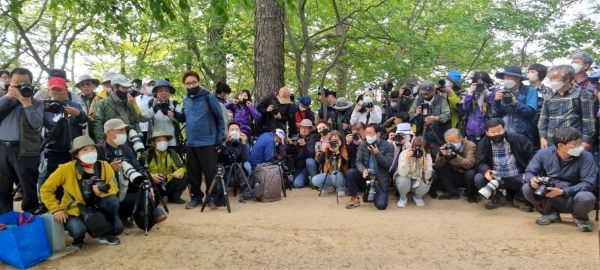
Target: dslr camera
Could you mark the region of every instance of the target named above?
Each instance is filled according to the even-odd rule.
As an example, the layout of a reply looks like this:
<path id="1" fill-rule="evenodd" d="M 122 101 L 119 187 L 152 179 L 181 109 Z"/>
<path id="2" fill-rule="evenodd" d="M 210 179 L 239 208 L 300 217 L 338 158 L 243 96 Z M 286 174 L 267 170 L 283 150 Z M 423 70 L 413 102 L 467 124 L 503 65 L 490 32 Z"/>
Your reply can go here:
<path id="1" fill-rule="evenodd" d="M 144 177 L 140 172 L 136 171 L 134 167 L 129 163 L 129 160 L 123 157 L 121 157 L 117 158 L 121 160 L 121 171 L 126 178 L 130 180 L 129 181 L 135 185 L 139 185 L 144 181 Z"/>
<path id="2" fill-rule="evenodd" d="M 476 89 L 475 92 L 477 93 L 481 93 L 489 86 L 486 83 L 482 82 L 478 82 L 476 85 Z"/>
<path id="3" fill-rule="evenodd" d="M 163 101 L 165 102 L 160 102 L 154 105 L 153 109 L 155 113 L 160 110 L 163 114 L 163 115 L 167 116 L 170 109 L 169 101 Z"/>
<path id="4" fill-rule="evenodd" d="M 412 93 L 412 89 L 408 87 L 403 87 L 402 90 L 401 94 L 406 97 L 410 96 Z"/>
<path id="5" fill-rule="evenodd" d="M 420 147 L 415 147 L 411 149 L 413 152 L 413 157 L 414 157 L 418 159 L 424 156 L 424 152 L 422 148 Z"/>
<path id="6" fill-rule="evenodd" d="M 95 176 L 93 176 L 89 179 L 84 179 L 82 184 L 84 190 L 85 196 L 89 198 L 90 194 L 94 194 L 93 188 L 93 185 L 96 185 L 99 191 L 103 193 L 107 193 L 110 189 L 110 185 Z"/>
<path id="7" fill-rule="evenodd" d="M 361 106 L 360 112 L 365 112 L 367 107 L 368 108 L 370 109 L 374 107 L 374 104 L 371 102 L 363 102 Z"/>
<path id="8" fill-rule="evenodd" d="M 330 139 L 329 145 L 331 149 L 336 149 L 338 148 L 340 144 L 338 140 L 334 139 L 332 139 L 331 141 Z"/>
<path id="9" fill-rule="evenodd" d="M 129 140 L 132 144 L 133 148 L 136 152 L 140 152 L 144 150 L 144 142 L 143 144 L 142 139 L 134 128 L 129 128 L 127 133 L 128 135 Z"/>
<path id="10" fill-rule="evenodd" d="M 381 89 L 385 92 L 389 92 L 392 91 L 394 86 L 392 82 L 388 82 L 387 84 L 382 85 Z"/>
<path id="11" fill-rule="evenodd" d="M 376 174 L 374 170 L 370 168 L 368 178 L 369 176 L 369 180 L 366 180 L 367 190 L 366 198 L 365 202 L 373 202 L 375 199 L 376 192 L 376 188 L 379 184 L 379 181 L 376 180 Z M 363 199 L 364 201 L 364 196 Z"/>
<path id="12" fill-rule="evenodd" d="M 34 97 L 33 96 L 35 92 L 35 90 L 34 88 L 31 84 L 24 82 L 21 83 L 16 86 L 22 96 L 26 98 Z M 7 88 L 8 90 L 8 87 Z"/>
<path id="13" fill-rule="evenodd" d="M 241 134 L 238 132 L 232 132 L 231 135 L 231 140 L 227 141 L 228 147 L 236 149 L 239 147 L 241 141 L 240 136 L 241 138 Z"/>
<path id="14" fill-rule="evenodd" d="M 496 191 L 499 186 L 503 184 L 503 180 L 502 177 L 495 173 L 491 173 L 491 176 L 492 180 L 488 182 L 489 183 L 478 191 L 484 198 L 489 199 L 492 194 Z"/>
<path id="15" fill-rule="evenodd" d="M 546 195 L 548 192 L 548 187 L 554 187 L 556 186 L 549 177 L 539 177 L 538 180 L 539 187 L 534 191 L 533 195 L 535 200 L 538 201 L 542 201 L 546 199 Z"/>
<path id="16" fill-rule="evenodd" d="M 446 80 L 444 79 L 439 79 L 437 83 L 436 90 L 440 90 L 438 89 L 449 87 L 449 85 L 446 85 Z"/>
<path id="17" fill-rule="evenodd" d="M 403 140 L 404 140 L 404 134 L 398 133 L 396 133 L 393 138 L 394 141 L 399 143 L 400 142 Z"/>
<path id="18" fill-rule="evenodd" d="M 44 103 L 48 106 L 45 107 L 45 111 L 56 114 L 60 114 L 63 113 L 65 105 L 66 107 L 67 105 L 67 104 L 57 99 L 51 98 L 53 99 L 45 100 L 44 99 Z"/>
<path id="19" fill-rule="evenodd" d="M 359 134 L 357 133 L 352 133 L 352 139 L 353 141 L 357 141 L 361 139 Z"/>
<path id="20" fill-rule="evenodd" d="M 503 94 L 503 99 L 502 99 L 505 105 L 512 103 L 513 95 L 512 90 L 510 89 L 505 88 Z"/>
<path id="21" fill-rule="evenodd" d="M 280 113 L 280 110 L 278 105 L 274 105 L 273 108 L 274 109 L 270 112 L 274 115 L 276 115 Z"/>
<path id="22" fill-rule="evenodd" d="M 444 148 L 444 149 L 446 152 L 446 154 L 444 156 L 445 159 L 449 161 L 455 159 L 457 154 L 456 149 L 453 144 L 446 144 L 446 145 Z"/>

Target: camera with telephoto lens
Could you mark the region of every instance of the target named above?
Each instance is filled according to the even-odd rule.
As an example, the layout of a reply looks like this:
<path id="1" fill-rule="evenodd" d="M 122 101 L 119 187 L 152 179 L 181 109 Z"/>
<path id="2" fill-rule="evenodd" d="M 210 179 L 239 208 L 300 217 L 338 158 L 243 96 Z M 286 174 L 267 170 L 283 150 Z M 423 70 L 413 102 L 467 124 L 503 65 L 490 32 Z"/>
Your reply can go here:
<path id="1" fill-rule="evenodd" d="M 158 176 L 163 180 L 160 182 L 160 186 L 161 190 L 166 191 L 167 191 L 167 180 L 165 176 L 161 174 L 158 174 Z"/>
<path id="2" fill-rule="evenodd" d="M 407 97 L 411 95 L 412 93 L 412 89 L 408 87 L 403 87 L 402 90 L 402 95 Z"/>
<path id="3" fill-rule="evenodd" d="M 334 139 L 332 139 L 331 141 L 330 139 L 329 146 L 332 149 L 337 149 L 339 146 L 339 141 Z"/>
<path id="4" fill-rule="evenodd" d="M 139 185 L 143 182 L 144 178 L 144 177 L 140 172 L 136 171 L 134 167 L 129 163 L 129 160 L 123 157 L 120 157 L 121 163 L 121 171 L 126 178 L 130 180 L 129 181 L 135 185 Z"/>
<path id="5" fill-rule="evenodd" d="M 364 202 L 373 202 L 375 199 L 376 193 L 376 188 L 379 184 L 379 181 L 376 180 L 376 174 L 374 170 L 373 169 L 369 169 L 369 175 L 368 173 L 369 180 L 366 180 L 367 192 L 366 201 Z"/>
<path id="6" fill-rule="evenodd" d="M 160 110 L 163 114 L 163 115 L 167 116 L 169 111 L 170 111 L 170 106 L 168 101 L 163 101 L 165 102 L 160 102 L 154 105 L 154 111 L 156 112 Z"/>
<path id="7" fill-rule="evenodd" d="M 239 147 L 241 140 L 241 133 L 237 131 L 235 131 L 230 133 L 231 137 L 231 138 L 228 142 L 228 147 L 236 149 Z"/>
<path id="8" fill-rule="evenodd" d="M 33 96 L 35 92 L 35 91 L 34 87 L 31 84 L 24 82 L 21 83 L 16 86 L 16 87 L 19 91 L 22 97 L 29 98 Z"/>
<path id="9" fill-rule="evenodd" d="M 140 152 L 144 150 L 144 145 L 141 137 L 134 128 L 129 128 L 128 132 L 127 132 L 129 140 L 132 144 L 134 150 L 138 152 Z"/>
<path id="10" fill-rule="evenodd" d="M 394 86 L 392 82 L 388 82 L 387 84 L 382 85 L 381 89 L 385 92 L 389 92 L 392 91 Z"/>
<path id="11" fill-rule="evenodd" d="M 413 152 L 413 157 L 417 158 L 418 159 L 422 157 L 423 157 L 424 153 L 423 149 L 420 147 L 415 147 L 411 149 Z"/>
<path id="12" fill-rule="evenodd" d="M 503 180 L 501 176 L 495 173 L 491 173 L 490 177 L 491 175 L 492 180 L 489 181 L 487 185 L 482 188 L 477 192 L 487 199 L 491 198 L 490 197 L 499 186 L 503 184 Z"/>
<path id="13" fill-rule="evenodd" d="M 95 185 L 96 185 L 99 191 L 103 193 L 107 193 L 110 189 L 110 185 L 96 176 L 93 176 L 89 179 L 84 179 L 82 182 L 83 187 L 86 197 L 89 197 L 89 195 L 94 194 L 93 187 Z"/>
<path id="14" fill-rule="evenodd" d="M 513 98 L 513 94 L 511 89 L 509 89 L 505 88 L 503 94 L 503 99 L 502 99 L 505 105 L 512 103 Z"/>
<path id="15" fill-rule="evenodd" d="M 538 183 L 539 187 L 534 191 L 533 195 L 535 200 L 538 201 L 542 201 L 546 199 L 546 195 L 548 192 L 548 187 L 554 187 L 556 186 L 549 177 L 539 177 L 538 179 Z"/>
<path id="16" fill-rule="evenodd" d="M 439 90 L 439 89 L 448 87 L 448 85 L 446 85 L 446 81 L 445 79 L 442 79 L 438 80 L 436 89 Z"/>
<path id="17" fill-rule="evenodd" d="M 46 103 L 45 110 L 45 111 L 56 114 L 60 114 L 64 111 L 64 107 L 68 105 L 67 104 L 57 99 L 51 98 L 53 99 L 45 100 L 44 101 L 45 105 Z"/>
<path id="18" fill-rule="evenodd" d="M 453 144 L 446 144 L 445 148 L 443 149 L 447 152 L 446 153 L 444 156 L 445 159 L 447 160 L 451 160 L 455 158 L 456 158 L 457 152 L 456 154 L 456 149 Z"/>

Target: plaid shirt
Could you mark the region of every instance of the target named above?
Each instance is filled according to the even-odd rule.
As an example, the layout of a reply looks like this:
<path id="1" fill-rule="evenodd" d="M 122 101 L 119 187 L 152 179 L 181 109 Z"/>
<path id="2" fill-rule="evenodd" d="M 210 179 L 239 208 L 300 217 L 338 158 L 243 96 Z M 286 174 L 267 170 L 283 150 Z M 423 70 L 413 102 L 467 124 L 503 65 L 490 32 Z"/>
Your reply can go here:
<path id="1" fill-rule="evenodd" d="M 498 145 L 492 142 L 493 166 L 495 171 L 502 177 L 511 177 L 519 175 L 517 164 L 514 157 L 511 152 L 511 148 L 509 143 L 505 139 L 502 144 Z"/>
<path id="2" fill-rule="evenodd" d="M 552 95 L 553 92 L 551 88 L 547 86 L 542 84 L 541 87 L 536 89 L 536 90 L 538 94 L 538 114 L 541 109 L 542 109 L 544 100 L 548 95 Z"/>
<path id="3" fill-rule="evenodd" d="M 565 91 L 564 96 L 557 92 L 550 95 L 545 99 L 540 116 L 538 127 L 541 138 L 545 138 L 551 143 L 551 139 L 557 129 L 564 127 L 573 127 L 579 130 L 583 136 L 582 141 L 592 144 L 594 138 L 595 128 L 594 100 L 595 96 L 589 91 L 585 90 L 580 91 L 580 102 L 581 112 L 575 112 L 573 105 L 573 98 L 571 97 L 576 88 L 574 86 Z"/>

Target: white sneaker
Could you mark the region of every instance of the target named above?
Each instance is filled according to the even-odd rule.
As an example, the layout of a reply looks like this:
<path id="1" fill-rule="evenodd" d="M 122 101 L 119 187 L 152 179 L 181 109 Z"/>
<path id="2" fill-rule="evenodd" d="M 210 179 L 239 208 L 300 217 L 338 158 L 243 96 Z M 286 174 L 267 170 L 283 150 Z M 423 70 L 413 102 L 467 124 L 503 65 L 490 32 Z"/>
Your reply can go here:
<path id="1" fill-rule="evenodd" d="M 407 200 L 402 200 L 401 197 L 397 203 L 397 207 L 402 208 L 404 208 L 406 206 L 407 202 Z"/>
<path id="2" fill-rule="evenodd" d="M 413 202 L 417 205 L 415 206 L 421 207 L 425 206 L 425 203 L 423 199 L 418 199 L 414 197 L 413 198 Z"/>

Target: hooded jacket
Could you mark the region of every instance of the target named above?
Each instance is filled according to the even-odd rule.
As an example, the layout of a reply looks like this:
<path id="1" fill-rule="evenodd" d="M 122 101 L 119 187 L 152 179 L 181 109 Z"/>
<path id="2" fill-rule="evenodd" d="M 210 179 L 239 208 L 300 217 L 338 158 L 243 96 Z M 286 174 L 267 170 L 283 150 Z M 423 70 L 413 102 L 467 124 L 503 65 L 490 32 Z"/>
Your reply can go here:
<path id="1" fill-rule="evenodd" d="M 93 119 L 95 142 L 102 142 L 105 138 L 104 125 L 108 120 L 116 118 L 122 119 L 125 124 L 129 125 L 139 133 L 141 133 L 139 125 L 140 118 L 132 103 L 131 103 L 126 100 L 121 100 L 112 92 L 108 97 L 101 100 L 95 105 L 94 120 Z"/>

